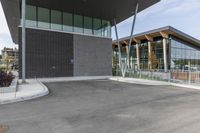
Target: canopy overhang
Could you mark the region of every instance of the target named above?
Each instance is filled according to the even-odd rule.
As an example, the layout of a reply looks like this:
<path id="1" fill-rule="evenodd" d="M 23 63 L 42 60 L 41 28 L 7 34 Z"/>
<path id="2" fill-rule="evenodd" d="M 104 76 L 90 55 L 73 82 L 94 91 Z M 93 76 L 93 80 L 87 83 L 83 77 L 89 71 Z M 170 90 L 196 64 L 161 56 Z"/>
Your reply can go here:
<path id="1" fill-rule="evenodd" d="M 117 23 L 119 23 L 126 19 L 130 17 L 134 14 L 135 7 L 137 2 L 139 3 L 139 12 L 147 8 L 160 1 L 161 0 L 108 0 L 26 0 L 27 4 L 46 8 L 50 8 L 52 9 L 65 11 L 71 13 L 87 16 L 99 18 L 111 21 L 115 18 Z M 2 5 L 4 10 L 7 21 L 14 43 L 18 43 L 18 27 L 20 23 L 20 7 L 21 0 L 1 0 Z"/>

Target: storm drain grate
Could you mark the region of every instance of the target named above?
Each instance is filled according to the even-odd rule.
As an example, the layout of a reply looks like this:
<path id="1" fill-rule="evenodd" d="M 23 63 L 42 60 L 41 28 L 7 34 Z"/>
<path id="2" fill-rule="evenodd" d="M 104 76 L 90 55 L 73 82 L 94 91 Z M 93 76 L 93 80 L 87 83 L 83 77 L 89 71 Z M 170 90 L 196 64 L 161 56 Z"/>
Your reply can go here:
<path id="1" fill-rule="evenodd" d="M 6 133 L 7 132 L 9 127 L 5 125 L 0 125 L 0 133 Z"/>

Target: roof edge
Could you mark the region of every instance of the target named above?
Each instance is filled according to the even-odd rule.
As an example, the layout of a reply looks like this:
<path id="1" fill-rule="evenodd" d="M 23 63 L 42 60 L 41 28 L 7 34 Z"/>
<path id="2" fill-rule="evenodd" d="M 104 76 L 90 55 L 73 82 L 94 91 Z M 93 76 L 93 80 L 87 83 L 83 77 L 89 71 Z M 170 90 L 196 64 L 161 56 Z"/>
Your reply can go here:
<path id="1" fill-rule="evenodd" d="M 199 48 L 200 46 L 200 40 L 189 35 L 171 26 L 166 26 L 164 27 L 159 28 L 152 30 L 148 30 L 150 31 L 143 32 L 133 35 L 133 39 L 134 37 L 138 38 L 136 37 L 141 36 L 152 34 L 154 33 L 168 30 L 177 34 L 180 36 L 181 36 L 189 40 L 194 42 L 194 43 L 198 44 Z M 121 41 L 129 39 L 129 36 L 121 38 L 118 40 Z M 113 42 L 116 42 L 116 40 L 113 40 Z"/>

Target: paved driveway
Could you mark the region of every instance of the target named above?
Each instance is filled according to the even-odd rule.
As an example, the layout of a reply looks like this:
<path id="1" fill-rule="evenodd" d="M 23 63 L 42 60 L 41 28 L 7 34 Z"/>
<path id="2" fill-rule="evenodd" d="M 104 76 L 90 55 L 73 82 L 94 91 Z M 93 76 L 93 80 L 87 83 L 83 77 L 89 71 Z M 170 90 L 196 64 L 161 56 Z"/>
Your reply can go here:
<path id="1" fill-rule="evenodd" d="M 48 83 L 46 84 L 49 88 L 51 92 L 48 96 L 38 99 L 15 104 L 4 105 L 0 105 L 0 123 L 9 126 L 8 133 L 199 133 L 200 129 L 200 92 L 196 90 L 178 88 L 174 88 L 170 86 L 152 86 L 131 84 L 105 80 L 96 80 L 94 81 L 84 81 L 52 83 Z"/>

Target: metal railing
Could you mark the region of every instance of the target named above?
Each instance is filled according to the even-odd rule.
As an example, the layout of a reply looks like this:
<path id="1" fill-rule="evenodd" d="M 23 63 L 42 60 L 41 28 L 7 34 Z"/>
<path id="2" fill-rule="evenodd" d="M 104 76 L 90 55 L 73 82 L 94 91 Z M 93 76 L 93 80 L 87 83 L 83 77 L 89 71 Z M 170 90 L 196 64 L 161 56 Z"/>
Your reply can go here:
<path id="1" fill-rule="evenodd" d="M 167 72 L 161 71 L 163 70 L 157 71 L 158 70 L 154 71 L 143 70 L 137 71 L 132 69 L 128 69 L 125 75 L 125 77 L 132 78 L 145 79 L 150 80 L 163 81 L 175 83 L 188 84 L 193 84 L 200 85 L 200 71 L 185 71 L 171 70 Z M 116 69 L 113 69 L 113 76 L 122 76 L 120 70 Z"/>

